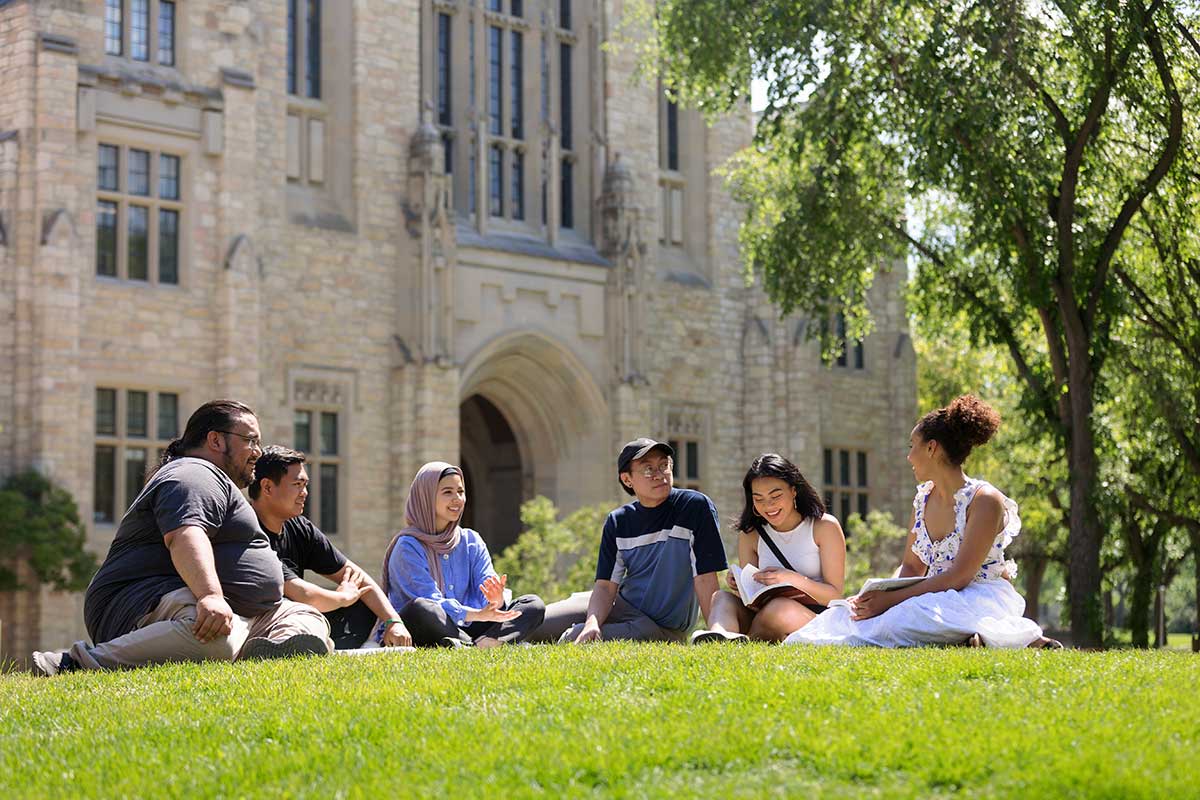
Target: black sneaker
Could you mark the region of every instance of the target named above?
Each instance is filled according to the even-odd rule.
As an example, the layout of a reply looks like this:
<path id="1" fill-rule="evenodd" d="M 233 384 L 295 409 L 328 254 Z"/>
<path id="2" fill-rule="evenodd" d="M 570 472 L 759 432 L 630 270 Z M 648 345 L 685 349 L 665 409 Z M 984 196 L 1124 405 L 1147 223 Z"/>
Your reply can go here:
<path id="1" fill-rule="evenodd" d="M 474 645 L 455 637 L 447 636 L 440 639 L 437 644 L 438 647 L 453 648 L 464 648 L 473 646 Z"/>
<path id="2" fill-rule="evenodd" d="M 298 634 L 278 642 L 260 637 L 251 638 L 243 646 L 238 656 L 238 660 L 259 660 L 274 659 L 305 655 L 326 655 L 330 652 L 325 639 L 312 634 Z"/>
<path id="3" fill-rule="evenodd" d="M 31 672 L 36 675 L 48 677 L 63 673 L 72 672 L 78 669 L 78 665 L 67 651 L 41 651 L 33 653 L 31 658 L 32 662 Z"/>

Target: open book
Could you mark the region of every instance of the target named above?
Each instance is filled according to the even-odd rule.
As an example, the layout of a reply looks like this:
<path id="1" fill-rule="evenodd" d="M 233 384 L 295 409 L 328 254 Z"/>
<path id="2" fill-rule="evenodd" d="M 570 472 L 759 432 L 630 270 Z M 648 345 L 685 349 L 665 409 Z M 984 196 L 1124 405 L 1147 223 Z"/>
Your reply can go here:
<path id="1" fill-rule="evenodd" d="M 870 591 L 891 591 L 907 587 L 925 580 L 925 576 L 911 576 L 913 577 L 875 578 L 867 579 L 855 597 Z M 834 599 L 827 605 L 831 607 L 842 606 L 849 607 L 849 599 Z"/>
<path id="2" fill-rule="evenodd" d="M 803 601 L 813 602 L 803 591 L 789 584 L 778 584 L 766 585 L 755 580 L 754 575 L 761 569 L 753 564 L 748 564 L 740 568 L 731 563 L 729 567 L 732 573 L 742 601 L 747 608 L 755 608 L 770 599 L 777 596 L 795 597 Z"/>

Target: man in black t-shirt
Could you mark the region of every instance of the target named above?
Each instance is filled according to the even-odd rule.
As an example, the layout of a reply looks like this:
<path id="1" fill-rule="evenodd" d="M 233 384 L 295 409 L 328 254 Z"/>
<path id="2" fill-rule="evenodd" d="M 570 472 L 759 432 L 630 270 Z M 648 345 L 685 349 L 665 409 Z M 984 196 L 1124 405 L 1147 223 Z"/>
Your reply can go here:
<path id="1" fill-rule="evenodd" d="M 335 647 L 340 650 L 356 649 L 371 641 L 378 626 L 382 626 L 381 643 L 386 646 L 411 646 L 411 637 L 385 594 L 368 574 L 344 556 L 302 512 L 309 491 L 304 453 L 277 446 L 266 448 L 256 463 L 253 481 L 248 489 L 252 506 L 282 564 L 284 581 L 283 592 L 288 599 L 307 604 L 324 613 L 330 624 Z M 337 589 L 328 589 L 304 580 L 305 570 L 311 570 L 337 584 Z"/>
<path id="2" fill-rule="evenodd" d="M 34 671 L 47 676 L 77 669 L 115 669 L 172 661 L 229 660 L 330 652 L 326 619 L 310 607 L 283 599 L 283 571 L 241 490 L 251 480 L 256 459 L 261 454 L 258 422 L 252 411 L 241 403 L 224 400 L 204 404 L 190 417 L 183 436 L 170 443 L 160 464 L 123 517 L 107 555 L 85 593 L 84 618 L 95 645 L 80 641 L 68 650 L 33 653 Z"/>

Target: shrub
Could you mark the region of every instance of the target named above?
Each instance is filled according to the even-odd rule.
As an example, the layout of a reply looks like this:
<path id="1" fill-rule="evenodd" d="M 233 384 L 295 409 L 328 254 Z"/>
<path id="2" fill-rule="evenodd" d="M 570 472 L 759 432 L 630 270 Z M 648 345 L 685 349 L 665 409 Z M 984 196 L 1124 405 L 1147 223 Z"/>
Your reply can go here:
<path id="1" fill-rule="evenodd" d="M 846 522 L 846 536 L 847 552 L 845 588 L 847 592 L 857 592 L 865 580 L 872 577 L 886 577 L 892 575 L 900 565 L 907 533 L 903 527 L 895 523 L 891 515 L 885 512 L 875 510 L 869 512 L 865 519 L 857 514 L 852 514 Z"/>
<path id="2" fill-rule="evenodd" d="M 16 567 L 19 562 L 26 561 L 39 581 L 60 590 L 80 590 L 85 588 L 96 568 L 95 557 L 84 549 L 85 531 L 72 495 L 36 471 L 26 471 L 9 478 L 0 490 L 0 592 L 31 588 L 19 583 Z"/>
<path id="3" fill-rule="evenodd" d="M 595 505 L 582 508 L 559 520 L 555 505 L 547 497 L 539 496 L 523 503 L 520 514 L 524 528 L 517 541 L 496 558 L 494 566 L 498 573 L 507 574 L 514 594 L 536 593 L 548 602 L 564 598 L 573 592 L 589 590 L 594 582 L 594 572 L 604 520 L 611 506 Z"/>

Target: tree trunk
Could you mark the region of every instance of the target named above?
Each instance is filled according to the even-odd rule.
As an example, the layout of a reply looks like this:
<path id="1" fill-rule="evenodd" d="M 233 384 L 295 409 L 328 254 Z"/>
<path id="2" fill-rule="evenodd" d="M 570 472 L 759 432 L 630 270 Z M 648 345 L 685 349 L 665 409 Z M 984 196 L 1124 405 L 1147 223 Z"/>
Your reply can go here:
<path id="1" fill-rule="evenodd" d="M 1068 539 L 1068 587 L 1072 640 L 1076 647 L 1098 649 L 1103 647 L 1103 623 L 1100 592 L 1102 576 L 1100 561 L 1101 530 L 1095 509 L 1095 491 L 1098 469 L 1091 420 L 1092 403 L 1090 370 L 1076 363 L 1087 360 L 1086 349 L 1073 353 L 1070 383 L 1070 433 L 1069 456 L 1070 484 L 1070 525 Z"/>
<path id="2" fill-rule="evenodd" d="M 1131 640 L 1134 647 L 1145 649 L 1149 647 L 1149 627 L 1151 620 L 1152 603 L 1156 589 L 1155 570 L 1155 559 L 1151 558 L 1137 565 L 1132 581 L 1132 589 L 1130 606 L 1129 625 L 1131 632 Z"/>
<path id="3" fill-rule="evenodd" d="M 1190 529 L 1190 537 L 1193 551 L 1195 570 L 1195 578 L 1196 600 L 1195 609 L 1196 617 L 1193 632 L 1195 636 L 1200 636 L 1200 527 Z"/>
<path id="4" fill-rule="evenodd" d="M 1040 593 L 1045 573 L 1049 560 L 1045 555 L 1037 555 L 1023 559 L 1022 570 L 1024 574 L 1024 582 L 1026 606 L 1024 616 L 1035 622 L 1039 622 L 1040 614 Z"/>

